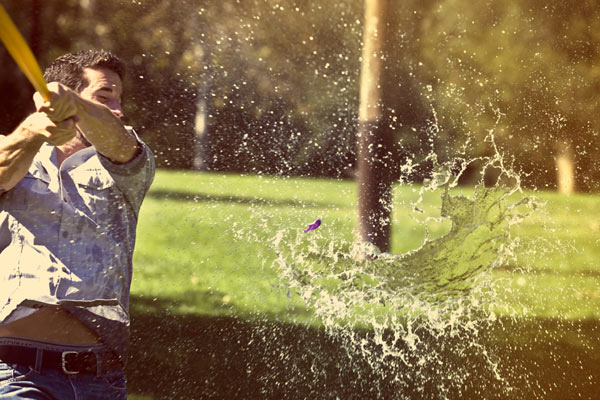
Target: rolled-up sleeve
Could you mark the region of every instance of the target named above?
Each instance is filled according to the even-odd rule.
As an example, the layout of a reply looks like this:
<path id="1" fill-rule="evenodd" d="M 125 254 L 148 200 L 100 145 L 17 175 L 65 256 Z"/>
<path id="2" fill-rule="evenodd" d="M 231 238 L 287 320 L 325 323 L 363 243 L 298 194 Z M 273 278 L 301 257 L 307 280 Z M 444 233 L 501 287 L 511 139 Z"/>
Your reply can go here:
<path id="1" fill-rule="evenodd" d="M 144 143 L 133 129 L 129 129 L 132 134 L 136 137 L 139 147 L 138 153 L 129 162 L 123 163 L 118 163 L 113 161 L 98 152 L 98 157 L 102 165 L 109 173 L 115 182 L 116 185 L 123 193 L 128 202 L 138 210 L 141 205 L 142 201 L 154 178 L 155 170 L 155 162 L 153 154 L 149 147 Z"/>

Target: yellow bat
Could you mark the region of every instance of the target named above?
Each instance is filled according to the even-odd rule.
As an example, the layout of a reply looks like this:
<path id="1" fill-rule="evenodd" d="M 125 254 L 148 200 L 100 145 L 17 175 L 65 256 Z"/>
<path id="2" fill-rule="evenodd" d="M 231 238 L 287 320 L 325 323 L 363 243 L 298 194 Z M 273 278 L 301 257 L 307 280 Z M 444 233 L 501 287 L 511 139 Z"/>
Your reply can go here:
<path id="1" fill-rule="evenodd" d="M 50 100 L 50 93 L 48 89 L 41 70 L 32 52 L 24 39 L 2 5 L 0 3 L 0 39 L 4 44 L 11 55 L 19 67 L 26 76 L 36 90 L 40 93 L 45 101 Z"/>

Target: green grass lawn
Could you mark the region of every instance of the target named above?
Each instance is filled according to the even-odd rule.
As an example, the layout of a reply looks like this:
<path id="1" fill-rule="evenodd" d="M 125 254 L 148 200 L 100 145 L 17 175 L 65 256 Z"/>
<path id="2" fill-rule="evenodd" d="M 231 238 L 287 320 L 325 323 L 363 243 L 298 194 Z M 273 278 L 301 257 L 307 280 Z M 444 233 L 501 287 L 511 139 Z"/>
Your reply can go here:
<path id="1" fill-rule="evenodd" d="M 326 239 L 352 241 L 356 222 L 357 191 L 354 182 L 317 179 L 283 179 L 229 174 L 159 171 L 140 213 L 132 290 L 132 352 L 128 373 L 132 398 L 362 398 L 387 396 L 367 386 L 380 376 L 371 370 L 340 369 L 345 357 L 331 337 L 323 333 L 320 320 L 279 279 L 270 242 L 279 230 L 299 232 L 319 217 L 323 223 L 317 231 Z M 520 240 L 513 263 L 493 271 L 498 289 L 497 314 L 503 319 L 488 340 L 514 353 L 521 375 L 512 382 L 522 388 L 480 391 L 476 385 L 448 393 L 450 397 L 506 398 L 600 397 L 599 383 L 589 364 L 599 362 L 600 244 L 597 237 L 600 231 L 600 196 L 591 195 L 562 196 L 549 192 L 534 195 L 544 206 L 513 228 L 513 237 Z M 419 187 L 396 187 L 393 217 L 392 253 L 403 253 L 421 246 L 426 230 L 418 221 L 439 214 L 440 192 L 424 195 L 420 213 L 411 208 L 419 196 Z M 547 375 L 561 354 L 542 355 L 562 344 L 570 366 Z M 429 238 L 440 237 L 450 229 L 448 221 L 428 221 Z M 426 392 L 415 392 L 414 397 L 436 396 Z M 471 189 L 460 189 L 455 192 L 469 194 Z M 155 377 L 168 378 L 160 383 Z M 304 374 L 300 379 L 294 371 Z"/>

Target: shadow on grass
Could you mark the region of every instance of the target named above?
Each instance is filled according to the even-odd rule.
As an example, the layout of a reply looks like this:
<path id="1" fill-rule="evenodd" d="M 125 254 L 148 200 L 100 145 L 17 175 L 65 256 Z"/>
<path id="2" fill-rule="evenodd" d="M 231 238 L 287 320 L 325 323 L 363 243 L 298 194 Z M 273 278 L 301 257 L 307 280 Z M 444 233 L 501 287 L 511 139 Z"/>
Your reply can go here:
<path id="1" fill-rule="evenodd" d="M 454 350 L 457 336 L 435 341 L 434 349 L 439 355 L 438 365 L 431 368 L 389 359 L 372 366 L 358 350 L 347 350 L 341 337 L 334 337 L 321 330 L 264 320 L 247 320 L 230 317 L 211 317 L 192 315 L 173 315 L 168 310 L 175 302 L 133 296 L 132 301 L 132 332 L 128 370 L 128 390 L 131 395 L 159 399 L 395 399 L 401 398 L 430 399 L 445 398 L 468 399 L 540 399 L 600 398 L 600 325 L 598 321 L 513 320 L 504 318 L 480 333 L 478 351 Z M 459 384 L 448 383 L 448 379 L 459 373 L 463 376 Z M 498 366 L 490 366 L 486 357 L 493 357 Z"/>
<path id="2" fill-rule="evenodd" d="M 243 197 L 231 195 L 215 195 L 178 191 L 171 191 L 157 190 L 149 189 L 147 197 L 159 200 L 172 200 L 192 202 L 203 202 L 224 203 L 243 204 L 255 206 L 271 206 L 307 208 L 334 208 L 342 205 L 329 202 L 325 203 L 310 201 L 305 201 L 289 199 L 275 199 L 269 198 Z"/>

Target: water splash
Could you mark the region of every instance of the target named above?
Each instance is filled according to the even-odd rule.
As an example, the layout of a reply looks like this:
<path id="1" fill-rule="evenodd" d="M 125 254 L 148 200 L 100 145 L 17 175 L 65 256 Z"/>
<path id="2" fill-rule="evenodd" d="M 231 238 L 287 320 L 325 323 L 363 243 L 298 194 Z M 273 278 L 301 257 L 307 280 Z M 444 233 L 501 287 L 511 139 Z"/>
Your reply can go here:
<path id="1" fill-rule="evenodd" d="M 482 178 L 487 170 L 498 169 L 501 173 L 495 186 L 486 187 L 482 180 L 468 196 L 457 193 L 458 179 L 475 160 L 438 164 L 430 181 L 421 187 L 418 201 L 412 206 L 417 213 L 425 192 L 441 190 L 441 210 L 439 216 L 427 219 L 451 221 L 450 230 L 443 236 L 431 239 L 427 236 L 419 248 L 397 255 L 379 252 L 373 245 L 328 238 L 327 234 L 311 237 L 309 241 L 297 230 L 280 229 L 271 240 L 283 281 L 319 317 L 329 333 L 342 338 L 350 358 L 365 357 L 376 372 L 390 376 L 398 398 L 409 396 L 407 390 L 420 392 L 421 396 L 445 398 L 459 393 L 475 372 L 488 371 L 492 383 L 510 390 L 498 368 L 498 360 L 481 339 L 482 331 L 497 319 L 493 309 L 495 292 L 490 271 L 513 260 L 518 240 L 511 237 L 510 227 L 521 221 L 535 209 L 535 202 L 521 192 L 519 175 L 505 167 L 501 156 L 497 152 L 494 158 L 480 159 Z"/>

